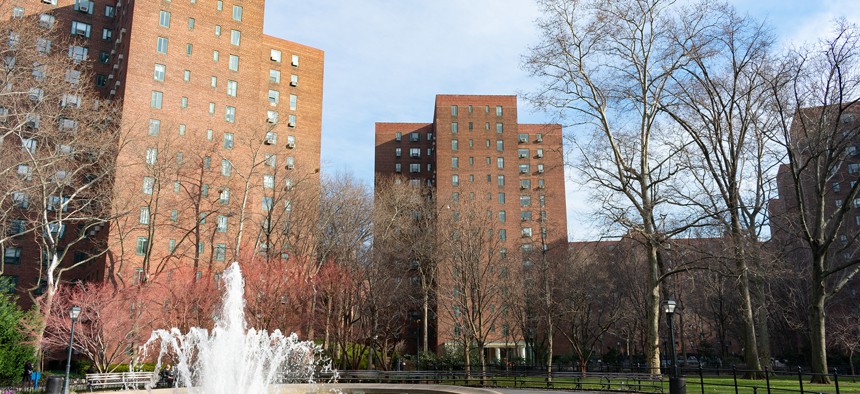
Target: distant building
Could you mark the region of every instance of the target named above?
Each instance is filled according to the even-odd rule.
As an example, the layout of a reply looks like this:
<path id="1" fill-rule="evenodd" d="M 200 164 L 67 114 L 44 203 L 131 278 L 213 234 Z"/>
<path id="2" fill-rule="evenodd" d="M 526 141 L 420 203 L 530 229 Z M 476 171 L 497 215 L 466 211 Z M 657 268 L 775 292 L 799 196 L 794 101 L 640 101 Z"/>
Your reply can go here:
<path id="1" fill-rule="evenodd" d="M 54 49 L 92 64 L 94 80 L 82 82 L 94 86 L 104 99 L 122 100 L 123 149 L 117 159 L 116 184 L 111 201 L 114 210 L 128 212 L 126 220 L 113 222 L 92 236 L 103 237 L 111 252 L 84 272 L 69 274 L 68 279 L 97 279 L 106 274 L 128 284 L 141 281 L 158 271 L 178 264 L 197 267 L 198 272 L 221 271 L 240 249 L 285 256 L 295 252 L 287 244 L 273 245 L 266 235 L 278 220 L 278 233 L 287 232 L 293 185 L 314 189 L 319 179 L 324 51 L 263 34 L 264 1 L 42 0 L 11 0 L 0 6 L 1 17 L 33 17 L 75 37 L 79 42 L 69 48 Z M 7 265 L 3 276 L 11 276 L 20 290 L 33 288 L 38 280 L 39 249 L 14 242 L 5 248 L 6 257 L 13 257 L 16 263 Z"/>
<path id="2" fill-rule="evenodd" d="M 439 213 L 458 210 L 457 205 L 478 200 L 493 218 L 488 230 L 493 236 L 491 252 L 502 261 L 517 260 L 516 267 L 526 269 L 542 254 L 567 251 L 567 232 L 562 127 L 557 124 L 518 124 L 516 96 L 462 95 L 437 95 L 431 123 L 376 123 L 375 171 L 377 180 L 393 176 L 416 187 L 429 187 Z M 526 357 L 526 349 L 519 328 L 512 320 L 497 321 L 491 332 L 485 356 L 489 359 Z M 455 344 L 462 328 L 453 316 L 458 313 L 444 313 L 437 308 L 432 330 L 438 335 L 433 345 Z M 450 278 L 440 269 L 438 294 L 458 293 Z M 416 344 L 414 330 L 406 341 L 407 345 Z M 489 308 L 502 307 L 503 301 L 497 300 Z M 447 256 L 439 256 L 440 264 Z"/>

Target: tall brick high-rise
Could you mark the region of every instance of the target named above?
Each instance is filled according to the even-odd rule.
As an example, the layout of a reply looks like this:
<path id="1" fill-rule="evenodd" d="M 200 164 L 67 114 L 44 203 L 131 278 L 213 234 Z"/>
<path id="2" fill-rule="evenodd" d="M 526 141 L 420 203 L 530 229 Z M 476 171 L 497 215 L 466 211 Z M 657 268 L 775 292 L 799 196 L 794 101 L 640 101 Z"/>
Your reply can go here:
<path id="1" fill-rule="evenodd" d="M 518 124 L 516 96 L 459 95 L 437 95 L 432 123 L 376 123 L 375 171 L 377 180 L 394 176 L 417 187 L 430 186 L 439 217 L 437 227 L 449 226 L 449 222 L 444 222 L 445 212 L 454 212 L 454 220 L 462 222 L 465 210 L 464 206 L 472 201 L 480 204 L 480 209 L 493 219 L 480 232 L 493 234 L 486 242 L 491 254 L 484 257 L 493 265 L 508 260 L 518 260 L 514 266 L 527 268 L 543 254 L 564 252 L 567 248 L 567 232 L 562 137 L 562 126 L 555 124 Z M 510 357 L 526 357 L 525 344 L 515 341 L 514 322 L 499 319 L 490 328 L 487 357 L 499 359 L 503 350 Z M 435 326 L 431 329 L 437 334 L 436 344 L 455 343 L 463 328 L 455 321 L 461 312 L 457 307 L 452 311 L 444 312 L 442 306 L 437 306 Z M 462 294 L 463 288 L 450 280 L 452 270 L 439 269 L 438 294 Z M 504 302 L 497 299 L 486 306 L 491 313 Z M 439 255 L 439 263 L 444 264 L 447 256 Z M 438 229 L 439 238 L 443 237 L 444 229 Z M 439 295 L 438 304 L 446 303 Z"/>
<path id="2" fill-rule="evenodd" d="M 179 266 L 192 268 L 199 273 L 220 271 L 241 253 L 263 253 L 280 257 L 300 252 L 286 241 L 276 243 L 272 234 L 286 234 L 293 206 L 307 206 L 302 215 L 313 215 L 315 193 L 319 174 L 322 118 L 323 51 L 263 34 L 264 0 L 10 0 L 0 7 L 2 18 L 25 17 L 50 21 L 52 28 L 76 37 L 78 43 L 68 48 L 68 55 L 92 63 L 93 80 L 89 81 L 104 99 L 122 100 L 122 130 L 111 206 L 117 219 L 100 229 L 109 252 L 98 263 L 100 274 L 111 275 L 121 282 L 134 283 L 154 273 Z M 7 268 L 3 275 L 15 276 L 19 289 L 30 289 L 38 279 L 38 270 L 28 269 L 28 263 L 39 261 L 39 249 L 10 245 L 19 263 Z M 67 48 L 54 48 L 64 54 Z"/>

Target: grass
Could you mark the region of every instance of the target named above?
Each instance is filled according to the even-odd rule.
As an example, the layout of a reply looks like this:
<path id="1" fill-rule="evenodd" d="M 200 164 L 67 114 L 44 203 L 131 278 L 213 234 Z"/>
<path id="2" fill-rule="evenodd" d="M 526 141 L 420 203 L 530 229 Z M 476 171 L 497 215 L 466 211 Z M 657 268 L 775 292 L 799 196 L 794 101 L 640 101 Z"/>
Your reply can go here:
<path id="1" fill-rule="evenodd" d="M 595 377 L 581 378 L 573 378 L 565 377 L 554 379 L 551 388 L 558 390 L 566 389 L 627 391 L 660 392 L 661 384 L 663 393 L 669 393 L 668 378 L 660 382 L 643 381 L 639 382 L 625 379 L 608 379 Z M 686 394 L 736 394 L 732 376 L 710 377 L 704 377 L 704 392 L 699 376 L 686 376 Z M 491 387 L 516 388 L 548 388 L 544 377 L 539 376 L 519 377 L 515 378 L 511 376 L 486 377 L 486 386 Z M 800 393 L 800 383 L 796 377 L 787 376 L 771 377 L 769 384 L 770 388 L 770 394 L 779 394 Z M 768 394 L 768 383 L 765 379 L 757 380 L 744 379 L 738 378 L 737 383 L 738 387 L 737 394 Z M 823 385 L 809 383 L 809 376 L 804 376 L 803 387 L 804 393 L 824 393 L 833 394 L 837 393 L 835 384 Z M 839 394 L 860 394 L 860 378 L 854 380 L 844 377 L 840 377 L 839 384 Z M 461 375 L 457 380 L 442 375 L 437 383 L 444 384 L 476 386 L 481 386 L 481 379 L 473 376 L 467 383 Z"/>

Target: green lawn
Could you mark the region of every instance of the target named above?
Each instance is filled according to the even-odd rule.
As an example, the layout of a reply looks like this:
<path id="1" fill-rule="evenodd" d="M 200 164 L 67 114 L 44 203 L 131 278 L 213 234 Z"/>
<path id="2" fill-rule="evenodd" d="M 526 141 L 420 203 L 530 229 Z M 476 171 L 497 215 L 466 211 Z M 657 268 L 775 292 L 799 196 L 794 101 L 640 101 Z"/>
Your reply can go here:
<path id="1" fill-rule="evenodd" d="M 585 379 L 567 378 L 556 378 L 553 382 L 551 388 L 558 390 L 566 389 L 631 391 L 660 392 L 660 384 L 656 382 L 609 379 L 590 377 Z M 735 394 L 734 382 L 732 376 L 718 377 L 704 377 L 704 392 L 698 376 L 688 376 L 686 382 L 686 394 Z M 536 376 L 528 377 L 487 377 L 485 385 L 489 387 L 515 387 L 548 388 L 544 377 Z M 787 377 L 770 378 L 770 394 L 777 394 L 800 393 L 799 381 L 795 378 Z M 768 394 L 767 383 L 764 379 L 759 380 L 737 379 L 737 394 Z M 803 389 L 805 393 L 824 393 L 833 394 L 837 393 L 835 384 L 826 385 L 814 384 L 809 383 L 809 376 L 804 376 Z M 860 394 L 860 379 L 852 382 L 851 379 L 840 378 L 839 385 L 839 393 L 854 394 Z M 467 382 L 461 376 L 457 379 L 440 379 L 439 384 L 445 384 L 478 386 L 482 385 L 480 379 L 474 377 Z M 669 393 L 668 381 L 666 377 L 662 383 L 663 393 Z"/>

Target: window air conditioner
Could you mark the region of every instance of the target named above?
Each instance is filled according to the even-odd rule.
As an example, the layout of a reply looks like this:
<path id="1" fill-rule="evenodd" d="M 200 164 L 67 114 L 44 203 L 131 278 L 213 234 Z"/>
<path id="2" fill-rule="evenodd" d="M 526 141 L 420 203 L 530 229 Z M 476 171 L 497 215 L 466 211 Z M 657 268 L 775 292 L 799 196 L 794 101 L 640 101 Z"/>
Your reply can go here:
<path id="1" fill-rule="evenodd" d="M 89 13 L 90 7 L 90 6 L 89 2 L 81 2 L 80 4 L 79 2 L 78 10 L 83 13 Z"/>
<path id="2" fill-rule="evenodd" d="M 294 87 L 297 86 L 297 81 L 295 81 L 291 80 L 289 84 Z"/>
<path id="3" fill-rule="evenodd" d="M 289 142 L 286 144 L 287 148 L 294 149 L 295 147 L 295 143 L 293 142 Z"/>
<path id="4" fill-rule="evenodd" d="M 537 158 L 543 158 L 543 153 L 538 153 L 537 156 Z"/>
<path id="5" fill-rule="evenodd" d="M 521 138 L 517 141 L 519 141 L 519 143 L 526 143 L 528 142 L 527 139 L 523 138 Z"/>
<path id="6" fill-rule="evenodd" d="M 537 172 L 541 174 L 545 172 L 544 171 L 542 168 L 540 170 L 539 168 Z"/>
<path id="7" fill-rule="evenodd" d="M 288 127 L 294 128 L 296 127 L 296 123 L 294 122 L 289 122 L 288 125 Z"/>
<path id="8" fill-rule="evenodd" d="M 527 155 L 525 154 L 519 154 L 519 158 L 527 158 Z"/>
<path id="9" fill-rule="evenodd" d="M 290 170 L 294 169 L 295 165 L 293 164 L 287 164 L 286 167 L 286 169 Z"/>

